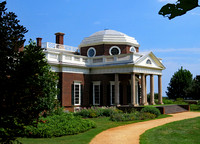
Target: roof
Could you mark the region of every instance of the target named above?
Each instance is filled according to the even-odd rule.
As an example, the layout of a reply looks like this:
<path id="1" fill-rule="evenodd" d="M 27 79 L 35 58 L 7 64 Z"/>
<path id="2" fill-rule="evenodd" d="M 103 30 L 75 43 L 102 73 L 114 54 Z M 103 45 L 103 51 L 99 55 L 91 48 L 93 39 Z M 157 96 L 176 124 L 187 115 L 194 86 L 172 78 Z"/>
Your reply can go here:
<path id="1" fill-rule="evenodd" d="M 140 46 L 138 42 L 137 41 L 134 37 L 131 37 L 123 33 L 113 30 L 102 30 L 104 31 L 99 31 L 93 34 L 88 37 L 84 38 L 79 46 L 80 47 L 90 46 L 102 44 L 124 44 L 138 47 Z"/>

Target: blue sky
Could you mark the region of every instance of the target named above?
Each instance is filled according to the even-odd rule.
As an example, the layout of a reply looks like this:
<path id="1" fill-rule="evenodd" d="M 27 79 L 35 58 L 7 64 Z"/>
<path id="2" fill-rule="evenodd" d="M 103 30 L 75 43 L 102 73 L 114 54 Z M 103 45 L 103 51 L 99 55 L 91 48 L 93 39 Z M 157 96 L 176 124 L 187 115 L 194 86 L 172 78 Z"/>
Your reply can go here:
<path id="1" fill-rule="evenodd" d="M 141 46 L 139 51 L 151 51 L 158 57 L 163 58 L 163 63 L 167 69 L 163 71 L 163 95 L 164 95 L 171 77 L 175 72 L 183 66 L 183 68 L 190 70 L 194 77 L 200 73 L 200 8 L 197 8 L 180 17 L 170 20 L 159 15 L 158 12 L 162 6 L 168 2 L 175 2 L 175 0 L 36 0 L 32 1 L 28 0 L 8 0 L 7 5 L 8 11 L 15 12 L 21 22 L 19 23 L 26 27 L 29 31 L 26 35 L 27 42 L 31 38 L 42 37 L 44 42 L 55 42 L 55 38 L 54 33 L 59 32 L 63 32 L 66 34 L 63 42 L 67 45 L 78 46 L 83 39 L 96 32 L 105 29 L 113 29 L 124 33 L 135 38 Z M 157 91 L 157 79 L 155 76 L 155 91 Z"/>

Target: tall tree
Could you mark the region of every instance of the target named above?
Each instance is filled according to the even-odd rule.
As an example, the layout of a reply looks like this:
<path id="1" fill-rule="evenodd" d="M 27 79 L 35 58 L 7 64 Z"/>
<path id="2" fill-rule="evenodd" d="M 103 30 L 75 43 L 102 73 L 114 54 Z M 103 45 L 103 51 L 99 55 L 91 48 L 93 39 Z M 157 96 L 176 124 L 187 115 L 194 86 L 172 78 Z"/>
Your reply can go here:
<path id="1" fill-rule="evenodd" d="M 168 17 L 170 20 L 178 16 L 180 16 L 193 9 L 197 7 L 199 7 L 198 2 L 198 0 L 176 0 L 178 1 L 174 4 L 169 3 L 165 5 L 160 9 L 159 14 L 165 16 L 163 17 Z"/>
<path id="2" fill-rule="evenodd" d="M 200 100 L 200 76 L 196 76 L 193 80 L 191 85 L 190 86 L 187 90 L 187 97 L 189 97 L 195 100 Z"/>
<path id="3" fill-rule="evenodd" d="M 182 68 L 181 66 L 181 70 L 180 68 L 177 72 L 175 72 L 171 79 L 168 87 L 167 88 L 167 93 L 166 91 L 167 96 L 171 99 L 182 98 L 186 99 L 187 97 L 187 88 L 191 85 L 192 81 L 192 75 L 190 71 Z"/>
<path id="4" fill-rule="evenodd" d="M 51 111 L 55 105 L 54 101 L 57 94 L 57 78 L 56 73 L 51 72 L 50 67 L 45 59 L 45 55 L 42 48 L 36 46 L 36 44 L 31 41 L 29 45 L 24 48 L 26 49 L 22 52 L 18 52 L 19 47 L 21 47 L 25 40 L 24 35 L 27 31 L 25 27 L 19 24 L 19 20 L 15 19 L 18 17 L 12 12 L 6 12 L 7 9 L 5 8 L 6 2 L 2 2 L 0 5 L 0 65 L 1 63 L 0 70 L 0 115 L 1 119 L 0 124 L 0 143 L 11 143 L 12 140 L 15 140 L 18 133 L 23 130 L 24 126 L 28 125 L 32 125 L 42 111 Z"/>

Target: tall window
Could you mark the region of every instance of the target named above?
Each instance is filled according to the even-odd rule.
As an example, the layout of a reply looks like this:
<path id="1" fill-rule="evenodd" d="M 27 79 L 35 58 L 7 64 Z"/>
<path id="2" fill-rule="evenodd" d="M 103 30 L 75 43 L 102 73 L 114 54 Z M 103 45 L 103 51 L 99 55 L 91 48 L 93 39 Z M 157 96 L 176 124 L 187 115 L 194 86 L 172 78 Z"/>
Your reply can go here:
<path id="1" fill-rule="evenodd" d="M 111 81 L 110 84 L 110 104 L 113 105 L 115 104 L 115 86 L 113 81 Z"/>
<path id="2" fill-rule="evenodd" d="M 100 105 L 100 82 L 99 81 L 95 81 L 94 83 L 93 81 L 93 105 Z"/>
<path id="3" fill-rule="evenodd" d="M 74 105 L 80 105 L 81 103 L 81 86 L 80 82 L 75 82 L 74 85 Z"/>

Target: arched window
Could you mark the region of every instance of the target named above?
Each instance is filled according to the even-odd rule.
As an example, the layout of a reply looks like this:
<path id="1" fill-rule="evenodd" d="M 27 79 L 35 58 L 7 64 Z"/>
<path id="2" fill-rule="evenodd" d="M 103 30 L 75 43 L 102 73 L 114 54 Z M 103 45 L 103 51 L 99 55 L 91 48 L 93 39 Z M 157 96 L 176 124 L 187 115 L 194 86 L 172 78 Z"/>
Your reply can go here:
<path id="1" fill-rule="evenodd" d="M 146 62 L 146 64 L 152 64 L 152 63 L 150 59 L 149 58 Z"/>
<path id="2" fill-rule="evenodd" d="M 121 51 L 119 47 L 117 46 L 112 46 L 109 50 L 109 54 L 112 55 L 117 55 L 121 54 Z"/>
<path id="3" fill-rule="evenodd" d="M 94 57 L 96 55 L 96 51 L 95 48 L 91 47 L 90 47 L 87 52 L 87 56 L 90 57 Z"/>

